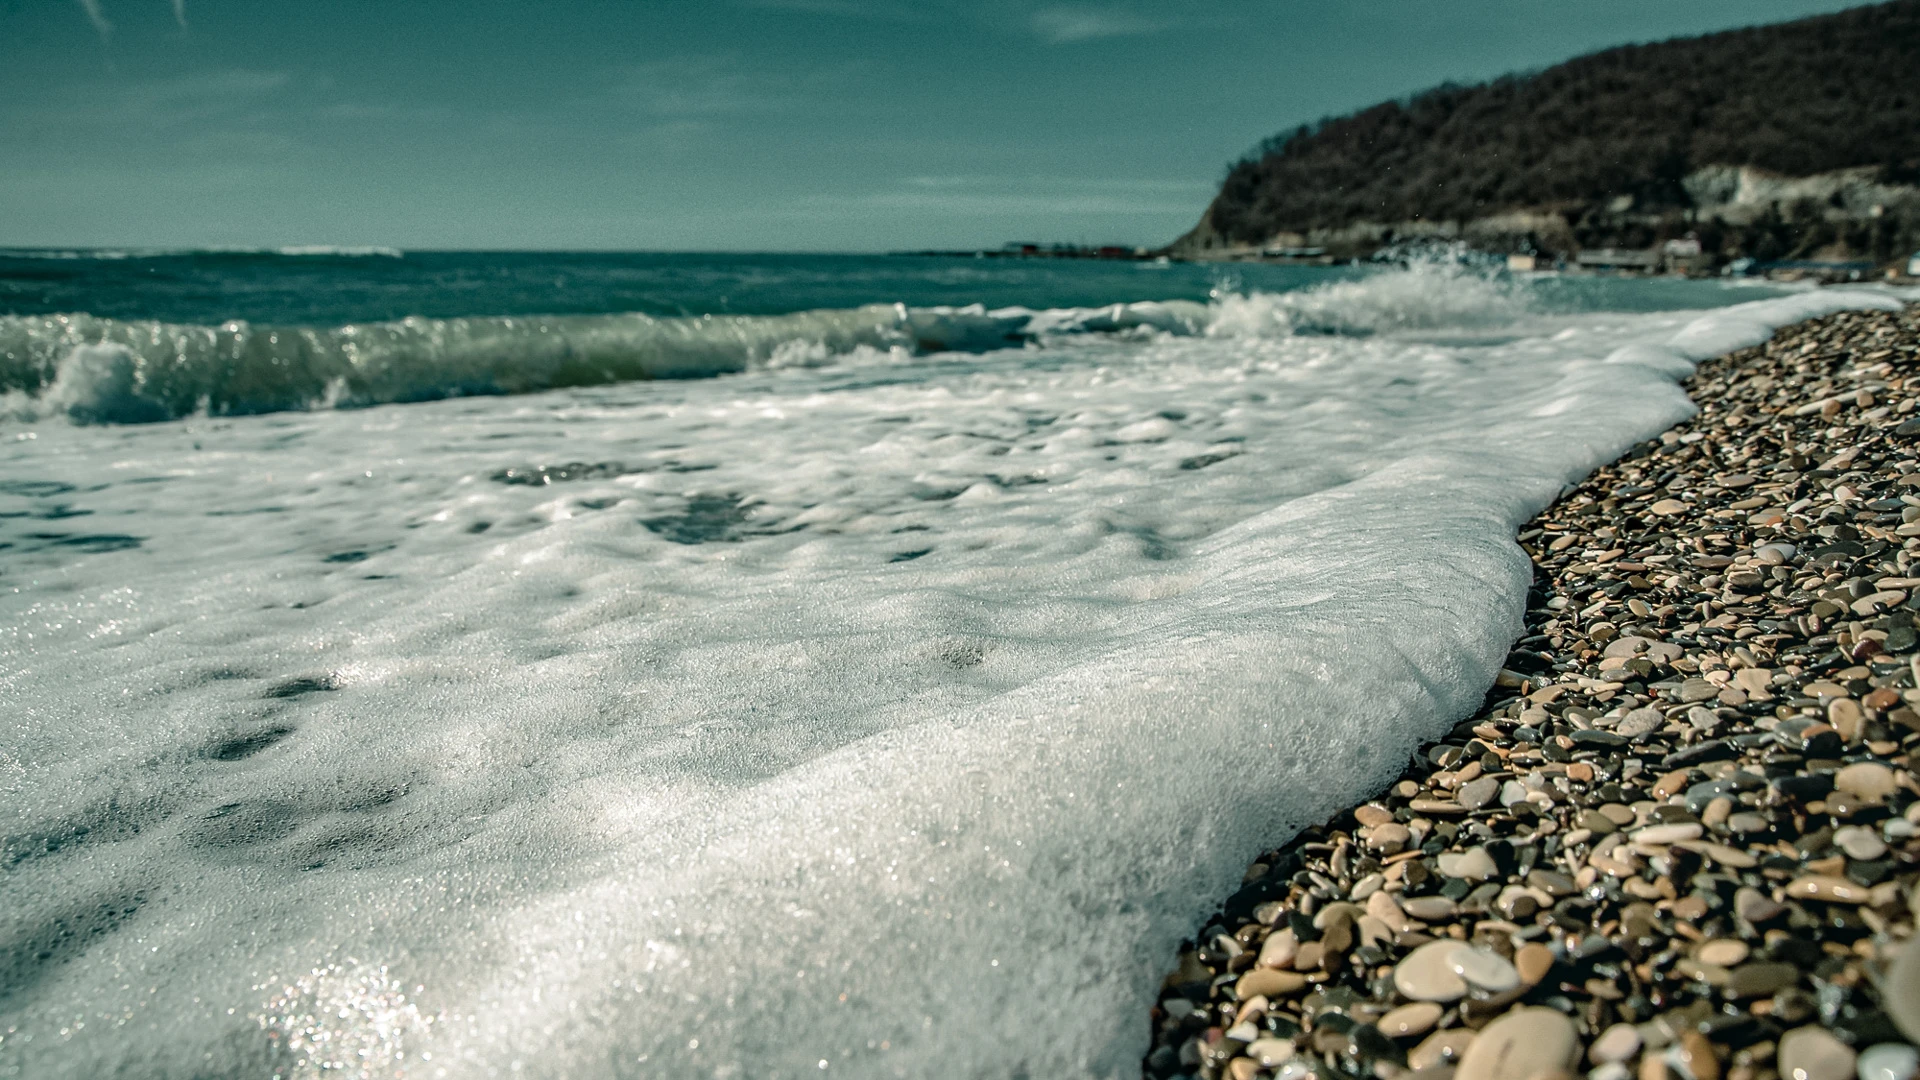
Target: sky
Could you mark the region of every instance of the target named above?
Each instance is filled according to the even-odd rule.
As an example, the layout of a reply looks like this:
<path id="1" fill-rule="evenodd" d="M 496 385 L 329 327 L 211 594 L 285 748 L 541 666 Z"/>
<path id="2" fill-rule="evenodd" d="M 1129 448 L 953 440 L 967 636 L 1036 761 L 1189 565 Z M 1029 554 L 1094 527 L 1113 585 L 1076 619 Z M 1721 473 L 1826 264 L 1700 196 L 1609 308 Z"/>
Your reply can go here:
<path id="1" fill-rule="evenodd" d="M 421 249 L 865 251 L 994 248 L 1013 240 L 1164 245 L 1197 221 L 1229 163 L 1274 132 L 1430 87 L 1545 66 L 1595 49 L 1857 7 L 1851 0 L 1239 0 L 1064 3 L 996 0 L 0 0 L 0 247 L 165 247 L 371 245 Z"/>

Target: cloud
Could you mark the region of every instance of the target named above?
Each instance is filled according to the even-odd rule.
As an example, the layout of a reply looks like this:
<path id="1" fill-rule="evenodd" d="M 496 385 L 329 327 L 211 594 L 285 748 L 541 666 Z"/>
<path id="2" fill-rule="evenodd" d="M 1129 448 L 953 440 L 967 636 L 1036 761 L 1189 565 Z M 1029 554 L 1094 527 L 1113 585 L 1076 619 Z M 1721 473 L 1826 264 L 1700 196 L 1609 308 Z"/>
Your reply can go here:
<path id="1" fill-rule="evenodd" d="M 174 17 L 177 23 L 183 30 L 188 28 L 185 4 L 186 0 L 172 0 L 172 9 Z"/>
<path id="2" fill-rule="evenodd" d="M 623 70 L 614 89 L 615 96 L 630 106 L 659 117 L 681 119 L 779 111 L 791 106 L 790 85 L 779 77 L 742 70 L 736 58 L 729 56 L 683 56 L 634 65 Z"/>
<path id="3" fill-rule="evenodd" d="M 76 0 L 103 41 L 107 39 L 113 31 L 113 25 L 104 15 L 100 0 Z"/>
<path id="4" fill-rule="evenodd" d="M 1032 17 L 1033 28 L 1044 40 L 1054 44 L 1072 44 L 1101 39 L 1150 34 L 1166 29 L 1167 23 L 1117 9 L 1081 7 L 1054 7 L 1038 10 Z"/>
<path id="5" fill-rule="evenodd" d="M 35 102 L 18 102 L 0 106 L 0 129 L 68 129 L 84 127 L 135 128 L 150 131 L 206 120 L 245 118 L 292 83 L 291 75 L 285 71 L 230 69 L 162 79 L 123 83 L 115 82 L 77 86 Z"/>
<path id="6" fill-rule="evenodd" d="M 1026 176 L 919 176 L 902 177 L 897 187 L 844 195 L 818 195 L 801 201 L 818 208 L 907 211 L 969 215 L 995 214 L 1041 216 L 1187 214 L 1213 187 L 1203 181 Z"/>

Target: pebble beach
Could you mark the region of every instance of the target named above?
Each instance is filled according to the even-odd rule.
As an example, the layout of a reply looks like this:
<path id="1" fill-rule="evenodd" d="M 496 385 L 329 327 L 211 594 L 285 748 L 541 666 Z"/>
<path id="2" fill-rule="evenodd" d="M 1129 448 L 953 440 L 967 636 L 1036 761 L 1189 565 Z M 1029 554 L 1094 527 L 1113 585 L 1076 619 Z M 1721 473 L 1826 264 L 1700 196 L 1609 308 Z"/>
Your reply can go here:
<path id="1" fill-rule="evenodd" d="M 1840 314 L 1782 329 L 1767 344 L 1705 362 L 1686 385 L 1701 412 L 1566 491 L 1518 535 L 1536 568 L 1524 629 L 1483 708 L 1417 757 L 1389 789 L 1259 858 L 1242 887 L 1178 957 L 1152 1012 L 1147 1077 L 1427 1080 L 1912 1080 L 1920 1066 L 1920 949 L 1903 952 L 1920 908 L 1920 651 L 1920 308 Z"/>

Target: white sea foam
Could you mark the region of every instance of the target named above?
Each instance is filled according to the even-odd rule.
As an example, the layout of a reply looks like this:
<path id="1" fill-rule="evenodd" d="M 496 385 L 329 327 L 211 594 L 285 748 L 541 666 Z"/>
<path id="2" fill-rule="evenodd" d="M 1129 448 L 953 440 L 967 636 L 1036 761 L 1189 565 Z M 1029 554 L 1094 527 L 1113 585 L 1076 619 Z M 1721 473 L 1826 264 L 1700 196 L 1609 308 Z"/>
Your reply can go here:
<path id="1" fill-rule="evenodd" d="M 548 1076 L 1123 1076 L 1137 1071 L 1148 1004 L 1171 955 L 1260 849 L 1392 777 L 1409 751 L 1475 705 L 1516 631 L 1529 572 L 1511 532 L 1563 484 L 1690 411 L 1672 378 L 1696 360 L 1821 311 L 1896 303 L 1886 293 L 1827 291 L 1695 314 L 1522 316 L 1498 344 L 1283 333 L 1178 337 L 1156 324 L 970 356 L 867 353 L 868 362 L 757 371 L 722 380 L 610 386 L 531 396 L 124 427 L 44 423 L 6 433 L 1 527 L 0 688 L 10 706 L 0 771 L 0 1076 L 332 1076 Z M 118 381 L 127 357 L 102 345 L 89 362 L 100 386 Z"/>

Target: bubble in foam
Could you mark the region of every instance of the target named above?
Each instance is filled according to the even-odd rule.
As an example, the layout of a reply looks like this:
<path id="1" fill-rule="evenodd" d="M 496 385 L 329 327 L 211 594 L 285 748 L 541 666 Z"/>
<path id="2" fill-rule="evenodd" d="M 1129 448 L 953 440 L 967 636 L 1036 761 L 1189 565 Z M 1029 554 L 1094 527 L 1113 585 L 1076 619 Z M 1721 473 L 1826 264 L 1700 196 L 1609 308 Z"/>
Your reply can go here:
<path id="1" fill-rule="evenodd" d="M 265 1034 L 276 1080 L 317 1080 L 337 1077 L 358 1080 L 398 1080 L 420 1074 L 408 1069 L 410 1053 L 423 1067 L 431 1062 L 431 1051 L 420 1049 L 439 1017 L 422 1012 L 386 965 L 372 965 L 351 957 L 307 971 L 288 981 L 260 983 L 252 989 L 271 993 L 253 1019 Z"/>

